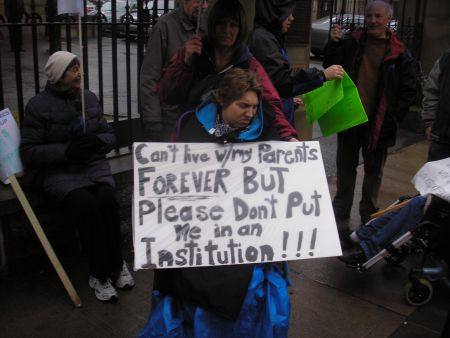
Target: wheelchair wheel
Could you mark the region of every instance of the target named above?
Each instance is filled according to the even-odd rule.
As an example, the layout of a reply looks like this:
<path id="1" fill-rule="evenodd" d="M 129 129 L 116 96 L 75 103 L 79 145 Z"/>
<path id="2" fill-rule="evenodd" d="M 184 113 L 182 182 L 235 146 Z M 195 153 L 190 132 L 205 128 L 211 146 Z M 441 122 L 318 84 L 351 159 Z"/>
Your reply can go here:
<path id="1" fill-rule="evenodd" d="M 420 278 L 417 283 L 408 282 L 405 286 L 405 294 L 407 302 L 411 305 L 416 306 L 420 306 L 424 305 L 429 302 L 432 297 L 433 293 L 433 288 L 430 282 L 424 278 Z"/>

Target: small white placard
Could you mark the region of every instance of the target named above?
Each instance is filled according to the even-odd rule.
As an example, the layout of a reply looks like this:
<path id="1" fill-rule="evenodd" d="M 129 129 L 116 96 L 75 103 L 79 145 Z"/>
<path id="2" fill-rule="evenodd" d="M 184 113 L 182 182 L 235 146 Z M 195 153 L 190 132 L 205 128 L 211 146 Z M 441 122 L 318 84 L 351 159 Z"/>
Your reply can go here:
<path id="1" fill-rule="evenodd" d="M 7 182 L 7 178 L 12 175 L 23 172 L 23 168 L 19 153 L 20 139 L 20 132 L 14 118 L 9 109 L 0 110 L 0 180 L 5 183 Z"/>

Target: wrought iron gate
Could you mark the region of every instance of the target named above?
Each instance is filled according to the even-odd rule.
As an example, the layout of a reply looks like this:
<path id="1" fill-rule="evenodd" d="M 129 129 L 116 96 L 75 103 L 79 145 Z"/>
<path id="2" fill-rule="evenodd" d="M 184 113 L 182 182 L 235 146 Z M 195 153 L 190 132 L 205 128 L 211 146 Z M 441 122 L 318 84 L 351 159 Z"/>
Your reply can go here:
<path id="1" fill-rule="evenodd" d="M 66 50 L 83 56 L 84 85 L 97 94 L 107 117 L 115 129 L 118 137 L 118 146 L 130 146 L 133 140 L 139 137 L 141 131 L 139 99 L 139 72 L 145 51 L 148 33 L 159 16 L 173 8 L 175 1 L 139 0 L 111 0 L 107 2 L 100 0 L 84 1 L 84 15 L 81 19 L 81 47 L 79 42 L 77 17 L 69 15 L 57 15 L 56 6 L 57 0 L 46 0 L 45 16 L 37 7 L 38 0 L 32 0 L 25 10 L 25 14 L 19 22 L 8 22 L 6 18 L 0 15 L 0 109 L 7 107 L 16 113 L 19 121 L 22 121 L 26 102 L 44 87 L 46 78 L 42 71 L 49 55 L 56 50 Z M 20 33 L 24 41 L 23 47 L 10 46 L 9 32 Z"/>

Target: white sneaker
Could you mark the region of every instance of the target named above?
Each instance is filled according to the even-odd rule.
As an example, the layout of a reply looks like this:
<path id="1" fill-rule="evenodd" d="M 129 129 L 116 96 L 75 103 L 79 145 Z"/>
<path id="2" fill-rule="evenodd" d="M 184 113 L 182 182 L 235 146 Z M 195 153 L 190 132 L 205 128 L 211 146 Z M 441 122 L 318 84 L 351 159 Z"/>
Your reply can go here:
<path id="1" fill-rule="evenodd" d="M 89 281 L 89 286 L 95 290 L 95 295 L 98 300 L 103 301 L 110 301 L 118 298 L 118 296 L 117 292 L 112 284 L 111 278 L 107 278 L 107 279 L 103 281 L 92 276 L 90 276 Z"/>
<path id="2" fill-rule="evenodd" d="M 118 276 L 115 282 L 115 286 L 120 289 L 126 289 L 131 288 L 135 285 L 134 279 L 129 270 L 126 262 L 124 261 L 123 260 L 123 264 Z"/>

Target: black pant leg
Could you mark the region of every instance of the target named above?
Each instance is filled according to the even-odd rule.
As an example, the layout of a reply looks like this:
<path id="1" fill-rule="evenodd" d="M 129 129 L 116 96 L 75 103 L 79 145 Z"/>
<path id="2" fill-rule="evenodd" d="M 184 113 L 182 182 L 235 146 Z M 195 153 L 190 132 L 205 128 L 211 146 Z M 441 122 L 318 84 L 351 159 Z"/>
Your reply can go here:
<path id="1" fill-rule="evenodd" d="M 122 262 L 122 258 L 120 246 L 120 227 L 118 213 L 118 206 L 114 194 L 114 189 L 108 185 L 104 184 L 85 188 L 77 189 L 68 194 L 64 199 L 64 203 L 70 216 L 75 223 L 79 231 L 84 251 L 88 255 L 90 275 L 102 279 L 108 277 L 117 272 Z"/>
<path id="2" fill-rule="evenodd" d="M 378 196 L 381 186 L 384 166 L 387 158 L 387 148 L 378 148 L 374 150 L 369 150 L 364 145 L 362 148 L 362 152 L 364 160 L 364 176 L 362 188 L 362 196 L 359 207 L 360 216 L 364 223 L 369 219 L 371 214 L 378 211 Z"/>
<path id="3" fill-rule="evenodd" d="M 428 155 L 428 160 L 426 161 L 433 161 L 440 160 L 445 158 L 450 157 L 450 144 L 445 144 L 432 141 L 430 145 Z"/>
<path id="4" fill-rule="evenodd" d="M 353 202 L 357 172 L 357 168 L 359 160 L 359 153 L 362 142 L 363 131 L 361 127 L 357 126 L 347 130 L 338 134 L 338 141 L 336 161 L 337 169 L 337 190 L 333 202 L 333 207 L 336 217 L 349 217 Z"/>
<path id="5" fill-rule="evenodd" d="M 111 273 L 114 274 L 120 271 L 123 261 L 121 245 L 121 233 L 120 228 L 119 205 L 116 198 L 114 188 L 107 184 L 100 184 L 91 188 L 92 193 L 95 195 L 98 202 L 98 206 L 103 220 L 103 227 L 102 231 L 107 240 L 109 264 Z"/>

